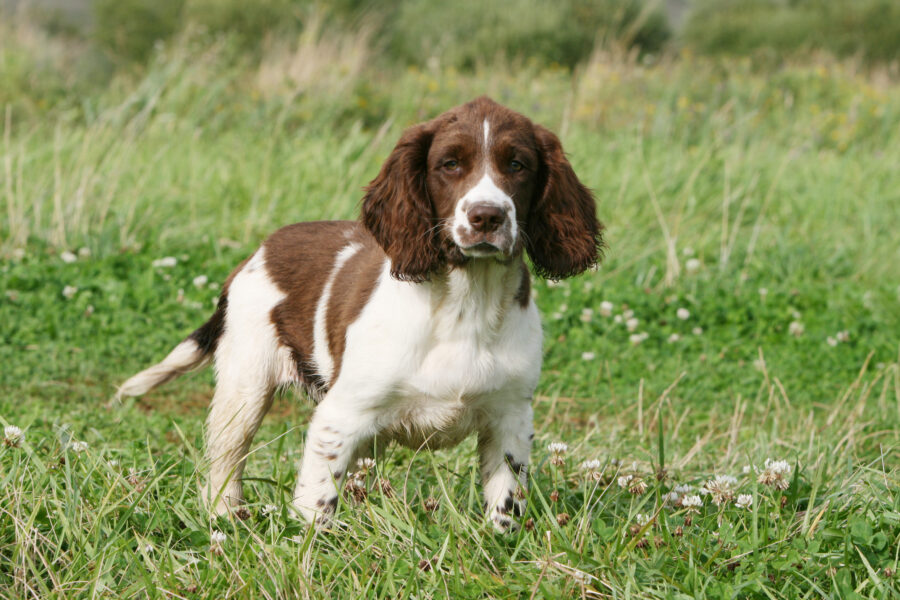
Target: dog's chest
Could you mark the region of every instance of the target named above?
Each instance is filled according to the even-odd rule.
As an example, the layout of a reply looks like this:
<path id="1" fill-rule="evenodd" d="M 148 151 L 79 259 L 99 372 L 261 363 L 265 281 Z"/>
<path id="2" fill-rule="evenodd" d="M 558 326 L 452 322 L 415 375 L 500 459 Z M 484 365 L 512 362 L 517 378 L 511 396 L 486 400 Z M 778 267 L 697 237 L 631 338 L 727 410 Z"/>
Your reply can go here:
<path id="1" fill-rule="evenodd" d="M 521 330 L 530 325 L 517 314 L 495 331 L 480 328 L 465 320 L 457 326 L 438 328 L 411 371 L 401 384 L 391 404 L 391 437 L 408 446 L 444 447 L 454 445 L 478 428 L 487 414 L 502 410 L 502 403 L 526 400 L 531 393 L 540 368 L 539 332 L 536 337 L 539 346 L 535 348 L 535 335 L 526 340 L 520 339 Z"/>

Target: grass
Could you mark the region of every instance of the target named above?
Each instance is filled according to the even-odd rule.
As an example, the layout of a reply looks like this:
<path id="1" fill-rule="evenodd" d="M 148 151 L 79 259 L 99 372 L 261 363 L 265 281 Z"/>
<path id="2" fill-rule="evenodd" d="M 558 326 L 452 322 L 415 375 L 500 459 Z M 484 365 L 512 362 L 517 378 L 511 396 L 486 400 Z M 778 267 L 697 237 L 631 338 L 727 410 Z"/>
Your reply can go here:
<path id="1" fill-rule="evenodd" d="M 776 0 L 729 0 L 719 1 L 697 0 L 693 5 L 682 34 L 683 42 L 704 53 L 742 55 L 768 55 L 771 60 L 786 53 L 791 54 L 813 50 L 827 50 L 839 56 L 857 55 L 869 61 L 889 63 L 898 58 L 898 19 L 900 12 L 897 5 L 889 0 L 806 0 L 787 2 Z"/>
<path id="2" fill-rule="evenodd" d="M 43 86 L 68 59 L 52 48 L 22 53 L 23 40 L 1 42 L 0 73 L 20 84 L 8 98 L 0 149 L 0 424 L 24 429 L 24 441 L 0 445 L 0 597 L 389 597 L 890 598 L 898 596 L 900 392 L 900 255 L 895 234 L 900 226 L 900 85 L 888 75 L 824 57 L 760 72 L 748 60 L 699 58 L 687 53 L 646 62 L 615 52 L 600 52 L 573 72 L 524 64 L 460 73 L 450 69 L 358 69 L 378 58 L 356 39 L 322 35 L 251 64 L 234 60 L 227 41 L 207 44 L 184 38 L 158 51 L 147 70 L 119 75 L 107 89 L 56 97 Z M 559 132 L 578 174 L 596 192 L 610 247 L 602 269 L 559 285 L 535 284 L 536 299 L 545 319 L 545 365 L 538 393 L 527 528 L 499 537 L 483 519 L 473 441 L 433 455 L 393 448 L 368 477 L 365 499 L 343 498 L 338 531 L 319 533 L 294 520 L 286 509 L 311 405 L 289 393 L 279 398 L 257 437 L 247 472 L 251 519 L 208 521 L 200 503 L 202 424 L 213 381 L 209 371 L 187 377 L 139 400 L 111 402 L 116 383 L 162 355 L 210 314 L 218 282 L 275 227 L 299 220 L 354 217 L 360 195 L 404 127 L 486 92 Z M 698 513 L 665 501 L 677 483 L 699 488 L 718 474 L 736 477 L 736 494 L 752 495 L 750 510 L 705 496 Z M 759 483 L 757 472 L 768 458 L 786 460 L 791 468 L 786 490 Z M 23 80 L 22 60 L 45 60 L 41 78 Z M 562 466 L 551 463 L 550 442 L 568 443 Z M 275 75 L 292 57 L 306 68 L 280 79 Z M 630 311 L 639 320 L 633 333 L 614 319 Z M 166 255 L 178 259 L 172 268 L 152 265 Z M 603 301 L 613 303 L 611 317 L 600 314 Z"/>

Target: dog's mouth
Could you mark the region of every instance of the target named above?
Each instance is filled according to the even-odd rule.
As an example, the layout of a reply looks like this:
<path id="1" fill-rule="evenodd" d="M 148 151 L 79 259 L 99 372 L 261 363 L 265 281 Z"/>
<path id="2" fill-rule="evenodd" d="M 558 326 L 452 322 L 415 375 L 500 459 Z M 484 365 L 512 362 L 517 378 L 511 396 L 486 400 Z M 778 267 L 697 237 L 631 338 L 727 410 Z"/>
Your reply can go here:
<path id="1" fill-rule="evenodd" d="M 508 225 L 493 231 L 484 232 L 474 231 L 469 227 L 457 224 L 451 231 L 451 239 L 462 255 L 468 258 L 492 257 L 498 259 L 512 256 L 516 247 L 516 240 L 513 233 Z"/>
<path id="2" fill-rule="evenodd" d="M 497 246 L 487 241 L 479 241 L 481 242 L 466 246 L 460 246 L 461 249 L 464 255 L 471 257 L 483 257 L 492 256 L 503 252 L 503 250 Z"/>

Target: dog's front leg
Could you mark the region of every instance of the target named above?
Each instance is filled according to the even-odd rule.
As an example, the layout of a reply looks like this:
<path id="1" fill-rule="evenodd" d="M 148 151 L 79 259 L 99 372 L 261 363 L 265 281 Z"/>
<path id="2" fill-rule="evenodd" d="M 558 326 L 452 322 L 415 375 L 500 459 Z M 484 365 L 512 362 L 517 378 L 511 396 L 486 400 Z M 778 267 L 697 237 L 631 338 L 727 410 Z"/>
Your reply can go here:
<path id="1" fill-rule="evenodd" d="M 533 412 L 530 399 L 516 399 L 494 404 L 479 432 L 478 442 L 484 489 L 485 507 L 496 530 L 503 532 L 519 528 L 510 515 L 521 516 L 525 508 L 525 492 L 527 488 L 527 468 L 533 436 Z"/>
<path id="2" fill-rule="evenodd" d="M 339 398 L 329 394 L 317 408 L 311 421 L 294 495 L 293 505 L 305 519 L 320 526 L 326 525 L 335 511 L 342 480 L 350 466 L 350 461 L 356 457 L 362 445 L 370 441 L 374 433 L 374 421 L 369 417 L 370 411 L 361 410 L 356 406 L 348 406 Z"/>

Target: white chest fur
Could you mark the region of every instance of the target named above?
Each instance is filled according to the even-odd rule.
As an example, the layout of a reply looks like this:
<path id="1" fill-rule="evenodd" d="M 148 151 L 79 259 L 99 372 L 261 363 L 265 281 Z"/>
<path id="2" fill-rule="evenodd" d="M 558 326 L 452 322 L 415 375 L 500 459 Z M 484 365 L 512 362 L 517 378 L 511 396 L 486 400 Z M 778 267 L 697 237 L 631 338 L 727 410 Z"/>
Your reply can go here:
<path id="1" fill-rule="evenodd" d="M 523 309 L 514 298 L 520 275 L 517 269 L 486 263 L 483 268 L 452 272 L 446 279 L 422 285 L 394 281 L 385 269 L 378 286 L 357 321 L 348 330 L 344 367 L 334 387 L 344 394 L 353 389 L 362 408 L 377 411 L 380 432 L 407 445 L 439 447 L 457 443 L 477 427 L 486 414 L 503 409 L 503 403 L 530 399 L 539 377 L 541 357 L 541 335 L 539 315 L 532 301 Z"/>

